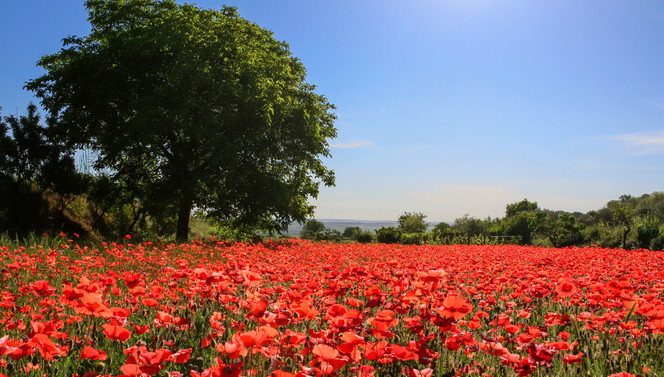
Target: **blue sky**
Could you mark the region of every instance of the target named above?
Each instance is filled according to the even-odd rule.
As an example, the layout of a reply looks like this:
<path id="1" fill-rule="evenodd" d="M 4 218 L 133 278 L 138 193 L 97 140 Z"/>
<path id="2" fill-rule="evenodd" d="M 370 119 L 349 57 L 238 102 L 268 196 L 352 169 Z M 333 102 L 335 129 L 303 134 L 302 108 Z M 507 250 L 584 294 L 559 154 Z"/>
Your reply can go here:
<path id="1" fill-rule="evenodd" d="M 404 211 L 424 212 L 430 221 L 450 221 L 467 213 L 477 218 L 504 216 L 505 205 L 526 198 L 552 210 L 585 211 L 598 208 L 623 194 L 639 195 L 664 189 L 664 1 L 473 0 L 353 1 L 284 0 L 218 1 L 195 1 L 201 7 L 219 9 L 223 4 L 237 6 L 241 15 L 274 32 L 276 38 L 290 43 L 291 51 L 307 66 L 308 80 L 337 107 L 339 137 L 332 141 L 332 157 L 326 163 L 337 172 L 337 187 L 323 188 L 316 203 L 318 218 L 393 220 Z M 57 51 L 66 35 L 85 35 L 89 31 L 83 1 L 7 0 L 0 2 L 0 98 L 3 114 L 23 113 L 32 95 L 21 88 L 26 81 L 43 73 L 34 64 L 43 55 Z"/>

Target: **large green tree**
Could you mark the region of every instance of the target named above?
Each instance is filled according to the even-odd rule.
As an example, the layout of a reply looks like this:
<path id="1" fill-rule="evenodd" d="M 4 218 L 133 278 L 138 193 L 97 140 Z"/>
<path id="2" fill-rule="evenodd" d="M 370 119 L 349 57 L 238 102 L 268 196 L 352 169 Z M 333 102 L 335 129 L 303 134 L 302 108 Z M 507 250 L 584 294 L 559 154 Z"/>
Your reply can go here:
<path id="1" fill-rule="evenodd" d="M 141 194 L 146 198 L 177 203 L 177 239 L 187 239 L 190 213 L 194 206 L 227 225 L 282 231 L 294 220 L 303 222 L 314 210 L 307 200 L 318 195 L 320 184 L 334 185 L 334 174 L 322 163 L 322 157 L 329 156 L 328 139 L 336 136 L 334 107 L 307 82 L 304 65 L 290 53 L 288 45 L 275 39 L 271 32 L 239 16 L 235 8 L 225 7 L 219 11 L 202 9 L 173 1 L 135 0 L 89 0 L 84 3 L 88 10 L 91 32 L 87 37 L 67 37 L 60 51 L 42 58 L 38 63 L 48 73 L 27 83 L 27 88 L 34 91 L 50 114 L 51 126 L 73 145 L 89 147 L 98 152 L 97 168 L 109 170 L 121 176 L 137 175 L 150 192 Z"/>

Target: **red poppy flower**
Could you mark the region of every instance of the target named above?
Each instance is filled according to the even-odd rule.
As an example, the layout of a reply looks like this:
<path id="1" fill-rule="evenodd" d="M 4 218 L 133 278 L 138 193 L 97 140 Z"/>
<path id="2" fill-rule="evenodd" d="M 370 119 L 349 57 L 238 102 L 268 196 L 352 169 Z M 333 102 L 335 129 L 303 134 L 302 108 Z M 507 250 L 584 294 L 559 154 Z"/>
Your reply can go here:
<path id="1" fill-rule="evenodd" d="M 468 314 L 473 310 L 473 306 L 462 298 L 458 296 L 454 295 L 449 295 L 443 300 L 443 309 L 436 309 L 436 312 L 445 318 L 452 318 L 456 320 L 459 320 L 464 317 Z"/>
<path id="2" fill-rule="evenodd" d="M 52 287 L 47 280 L 41 280 L 37 281 L 32 284 L 32 288 L 35 293 L 40 296 L 47 296 L 51 295 L 55 292 L 56 288 Z"/>
<path id="3" fill-rule="evenodd" d="M 123 351 L 124 353 L 128 355 L 124 365 L 120 368 L 123 373 L 128 376 L 139 376 L 143 374 L 151 375 L 156 374 L 166 366 L 161 363 L 169 360 L 173 353 L 171 351 L 163 349 L 158 349 L 154 351 L 148 351 L 144 345 L 140 347 L 132 347 Z"/>
<path id="4" fill-rule="evenodd" d="M 433 375 L 433 369 L 429 368 L 427 368 L 420 370 L 412 368 L 405 368 L 404 373 L 407 377 L 432 377 Z"/>
<path id="5" fill-rule="evenodd" d="M 131 337 L 131 333 L 124 327 L 120 325 L 108 324 L 101 325 L 104 329 L 104 334 L 111 340 L 119 340 L 123 342 L 127 341 Z"/>
<path id="6" fill-rule="evenodd" d="M 170 361 L 182 364 L 188 362 L 193 351 L 193 350 L 194 349 L 190 348 L 189 349 L 181 350 L 174 353 L 170 356 L 169 355 L 168 361 Z"/>
<path id="7" fill-rule="evenodd" d="M 312 354 L 318 356 L 317 360 L 320 366 L 319 367 L 322 372 L 327 375 L 331 374 L 335 371 L 343 367 L 348 361 L 346 358 L 339 358 L 339 351 L 336 349 L 324 344 L 319 344 L 314 346 L 312 350 Z"/>
<path id="8" fill-rule="evenodd" d="M 563 359 L 563 363 L 570 364 L 575 363 L 579 363 L 583 361 L 582 356 L 585 354 L 583 353 L 578 353 L 577 355 L 569 354 L 565 354 Z"/>
<path id="9" fill-rule="evenodd" d="M 42 334 L 36 334 L 28 341 L 28 345 L 37 349 L 45 360 L 53 360 L 56 355 L 62 356 L 66 356 L 66 350 L 52 342 L 48 335 Z"/>
<path id="10" fill-rule="evenodd" d="M 84 346 L 84 348 L 79 358 L 80 359 L 102 360 L 107 360 L 107 356 L 106 352 L 87 346 Z"/>
<path id="11" fill-rule="evenodd" d="M 577 287 L 571 279 L 560 278 L 556 287 L 556 291 L 560 297 L 570 297 L 574 295 L 577 291 Z"/>
<path id="12" fill-rule="evenodd" d="M 85 292 L 80 299 L 80 303 L 75 308 L 75 312 L 78 314 L 96 316 L 94 317 L 110 318 L 112 314 L 111 310 L 103 304 L 101 299 L 102 295 L 101 293 L 97 293 Z"/>
<path id="13" fill-rule="evenodd" d="M 273 372 L 272 377 L 295 377 L 296 375 L 291 373 L 280 370 L 276 370 L 274 371 Z"/>

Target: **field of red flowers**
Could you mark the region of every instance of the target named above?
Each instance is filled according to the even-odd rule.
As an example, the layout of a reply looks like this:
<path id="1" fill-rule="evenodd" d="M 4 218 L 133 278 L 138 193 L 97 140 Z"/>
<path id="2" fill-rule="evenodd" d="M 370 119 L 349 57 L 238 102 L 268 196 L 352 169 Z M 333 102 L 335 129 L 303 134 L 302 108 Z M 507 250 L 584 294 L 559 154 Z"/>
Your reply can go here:
<path id="1" fill-rule="evenodd" d="M 104 244 L 97 248 L 79 246 L 65 239 L 60 247 L 1 247 L 0 376 L 278 376 L 614 376 L 664 376 L 664 252 L 581 248 L 558 249 L 512 246 L 417 246 L 314 243 L 302 241 L 249 245 L 214 242 L 182 244 Z"/>

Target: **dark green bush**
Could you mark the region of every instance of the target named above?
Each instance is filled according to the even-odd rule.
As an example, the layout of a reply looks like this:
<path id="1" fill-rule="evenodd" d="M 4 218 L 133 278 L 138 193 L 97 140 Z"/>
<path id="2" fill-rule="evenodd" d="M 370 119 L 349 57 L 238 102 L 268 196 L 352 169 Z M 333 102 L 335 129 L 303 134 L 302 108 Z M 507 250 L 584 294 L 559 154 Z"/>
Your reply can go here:
<path id="1" fill-rule="evenodd" d="M 360 243 L 369 243 L 373 242 L 374 238 L 374 236 L 372 232 L 368 231 L 363 231 L 361 230 L 355 234 L 356 238 L 355 239 Z"/>
<path id="2" fill-rule="evenodd" d="M 376 230 L 376 238 L 379 243 L 385 243 L 390 244 L 395 243 L 399 243 L 401 239 L 401 233 L 398 228 L 392 227 L 382 227 Z"/>

